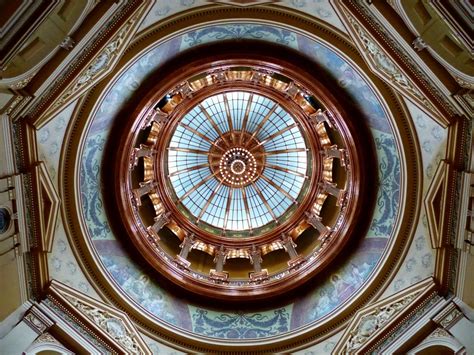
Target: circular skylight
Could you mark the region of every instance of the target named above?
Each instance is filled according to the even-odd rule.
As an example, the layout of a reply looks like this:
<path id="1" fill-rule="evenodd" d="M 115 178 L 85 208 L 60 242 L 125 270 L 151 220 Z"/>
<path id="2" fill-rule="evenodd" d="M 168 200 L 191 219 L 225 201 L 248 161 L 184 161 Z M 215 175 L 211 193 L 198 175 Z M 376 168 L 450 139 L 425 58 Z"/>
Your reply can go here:
<path id="1" fill-rule="evenodd" d="M 272 222 L 278 223 L 285 212 L 297 201 L 307 176 L 307 148 L 297 122 L 284 108 L 268 97 L 242 90 L 213 95 L 202 101 L 185 114 L 174 131 L 168 147 L 168 172 L 177 200 L 195 219 L 196 223 L 205 222 L 224 231 L 240 231 L 256 229 Z"/>

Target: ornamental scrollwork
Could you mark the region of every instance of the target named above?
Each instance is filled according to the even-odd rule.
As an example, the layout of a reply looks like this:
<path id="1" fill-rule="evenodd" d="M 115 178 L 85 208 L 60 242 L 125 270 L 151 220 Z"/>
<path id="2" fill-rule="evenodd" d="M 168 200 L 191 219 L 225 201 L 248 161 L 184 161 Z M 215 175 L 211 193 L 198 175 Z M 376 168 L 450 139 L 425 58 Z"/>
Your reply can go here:
<path id="1" fill-rule="evenodd" d="M 350 353 L 364 345 L 373 335 L 376 331 L 380 329 L 391 319 L 398 314 L 409 304 L 410 304 L 417 295 L 417 293 L 406 296 L 402 299 L 390 304 L 375 308 L 372 312 L 362 317 L 357 327 L 352 332 L 346 344 L 344 352 Z"/>
<path id="2" fill-rule="evenodd" d="M 122 319 L 116 317 L 105 310 L 100 309 L 84 303 L 74 297 L 68 296 L 67 299 L 71 302 L 73 306 L 91 320 L 92 322 L 105 331 L 114 339 L 125 348 L 126 348 L 128 353 L 135 354 L 141 354 L 145 353 L 141 350 L 136 338 L 136 334 L 128 330 Z"/>
<path id="3" fill-rule="evenodd" d="M 445 316 L 445 318 L 440 321 L 440 325 L 444 328 L 449 328 L 463 315 L 462 313 L 459 309 L 455 308 L 454 308 L 450 313 Z"/>
<path id="4" fill-rule="evenodd" d="M 436 111 L 432 105 L 425 97 L 421 91 L 413 85 L 409 79 L 383 51 L 380 47 L 357 22 L 354 18 L 349 17 L 349 20 L 360 40 L 364 48 L 365 53 L 369 56 L 372 62 L 379 71 L 389 78 L 390 82 L 400 89 L 405 91 L 417 99 L 431 110 Z"/>
<path id="5" fill-rule="evenodd" d="M 79 91 L 96 80 L 99 76 L 112 66 L 115 60 L 119 55 L 124 47 L 129 32 L 134 23 L 138 20 L 136 16 L 126 23 L 118 33 L 97 56 L 92 62 L 77 78 L 73 83 L 54 104 L 52 108 L 53 109 L 63 105 Z"/>

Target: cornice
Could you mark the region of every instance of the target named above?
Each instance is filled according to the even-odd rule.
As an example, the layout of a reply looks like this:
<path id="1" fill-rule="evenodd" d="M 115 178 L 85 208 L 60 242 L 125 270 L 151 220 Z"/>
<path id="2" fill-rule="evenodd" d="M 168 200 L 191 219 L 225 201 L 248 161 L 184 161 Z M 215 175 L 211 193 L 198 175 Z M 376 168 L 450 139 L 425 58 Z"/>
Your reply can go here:
<path id="1" fill-rule="evenodd" d="M 335 2 L 335 7 L 345 20 L 346 25 L 354 28 L 353 37 L 360 48 L 362 53 L 366 52 L 369 61 L 374 63 L 373 68 L 374 72 L 392 85 L 396 90 L 416 103 L 422 110 L 426 111 L 440 124 L 445 127 L 455 121 L 457 115 L 462 114 L 462 110 L 455 106 L 451 97 L 442 91 L 422 69 L 402 45 L 396 41 L 393 34 L 388 33 L 380 21 L 373 15 L 368 7 L 360 1 L 353 0 L 345 3 Z"/>
<path id="2" fill-rule="evenodd" d="M 143 16 L 144 10 L 150 6 L 153 2 L 148 0 L 132 0 L 134 1 L 123 3 L 107 23 L 95 34 L 69 64 L 55 80 L 49 84 L 48 89 L 35 98 L 23 114 L 23 117 L 30 121 L 38 128 L 45 124 L 51 115 L 45 113 L 54 108 L 54 112 L 57 112 L 57 107 L 51 107 L 58 99 L 61 93 L 65 94 L 72 81 L 78 77 L 83 69 L 87 70 L 88 66 L 92 66 L 92 58 L 95 58 L 99 51 L 106 46 L 112 36 L 120 31 L 121 26 L 125 23 L 135 14 L 140 14 L 139 17 Z M 67 94 L 68 100 L 62 100 L 61 104 L 65 105 L 78 97 L 79 93 L 76 95 Z M 104 76 L 99 75 L 99 80 Z M 103 74 L 99 70 L 97 74 Z M 80 91 L 84 94 L 84 89 Z M 22 96 L 28 97 L 27 94 Z M 83 89 L 81 85 L 79 89 Z"/>

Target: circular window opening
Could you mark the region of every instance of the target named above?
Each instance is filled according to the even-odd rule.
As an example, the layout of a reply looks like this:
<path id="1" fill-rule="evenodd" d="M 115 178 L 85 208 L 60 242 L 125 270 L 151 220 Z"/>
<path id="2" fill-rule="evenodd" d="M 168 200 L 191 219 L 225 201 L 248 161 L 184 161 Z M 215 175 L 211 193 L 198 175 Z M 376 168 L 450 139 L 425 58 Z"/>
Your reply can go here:
<path id="1" fill-rule="evenodd" d="M 5 208 L 0 208 L 0 234 L 1 234 L 5 233 L 8 229 L 10 224 L 11 218 L 9 211 Z"/>
<path id="2" fill-rule="evenodd" d="M 232 91 L 211 96 L 197 104 L 182 117 L 173 134 L 168 147 L 167 166 L 172 187 L 178 201 L 194 218 L 196 223 L 204 222 L 223 230 L 232 231 L 251 230 L 279 220 L 286 211 L 297 201 L 307 177 L 307 148 L 296 119 L 276 102 L 266 96 L 242 91 Z"/>

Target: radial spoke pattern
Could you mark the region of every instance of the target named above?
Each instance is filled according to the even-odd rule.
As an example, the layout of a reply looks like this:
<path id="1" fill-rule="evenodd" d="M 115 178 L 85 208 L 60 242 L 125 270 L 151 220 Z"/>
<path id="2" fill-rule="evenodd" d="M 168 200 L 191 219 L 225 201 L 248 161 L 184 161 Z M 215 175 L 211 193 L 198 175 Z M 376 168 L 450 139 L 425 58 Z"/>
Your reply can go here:
<path id="1" fill-rule="evenodd" d="M 182 119 L 171 139 L 168 151 L 168 173 L 178 201 L 195 217 L 195 222 L 204 222 L 226 231 L 237 231 L 250 230 L 261 227 L 272 221 L 276 222 L 298 198 L 307 175 L 307 151 L 304 140 L 297 124 L 293 117 L 275 102 L 265 96 L 238 91 L 210 96 L 188 112 Z"/>

